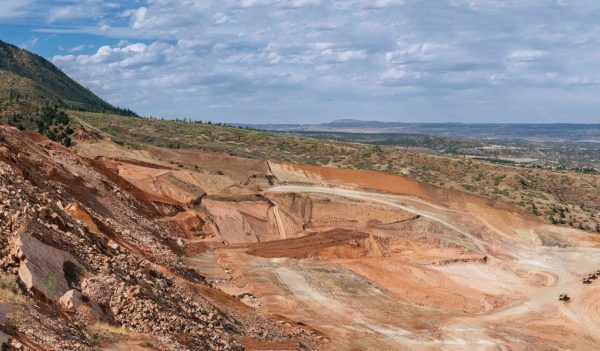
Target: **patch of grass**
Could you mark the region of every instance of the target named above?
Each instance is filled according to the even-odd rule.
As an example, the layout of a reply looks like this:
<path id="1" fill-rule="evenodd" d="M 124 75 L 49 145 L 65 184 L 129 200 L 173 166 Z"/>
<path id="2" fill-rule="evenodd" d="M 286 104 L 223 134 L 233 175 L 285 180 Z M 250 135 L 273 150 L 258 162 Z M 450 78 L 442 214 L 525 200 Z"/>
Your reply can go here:
<path id="1" fill-rule="evenodd" d="M 464 184 L 461 184 L 464 189 L 469 191 L 472 192 L 476 190 L 476 187 L 470 184 L 462 183 Z"/>
<path id="2" fill-rule="evenodd" d="M 0 274 L 0 303 L 24 304 L 29 302 L 29 298 L 21 294 L 19 286 L 17 282 L 17 277 L 13 275 Z"/>

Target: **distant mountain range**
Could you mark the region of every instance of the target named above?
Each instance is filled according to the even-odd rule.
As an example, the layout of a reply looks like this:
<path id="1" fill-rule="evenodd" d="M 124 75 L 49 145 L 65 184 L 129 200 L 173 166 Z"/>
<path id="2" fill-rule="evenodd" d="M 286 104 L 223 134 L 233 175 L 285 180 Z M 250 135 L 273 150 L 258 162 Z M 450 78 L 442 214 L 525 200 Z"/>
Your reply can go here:
<path id="1" fill-rule="evenodd" d="M 352 119 L 339 119 L 327 123 L 315 124 L 269 124 L 253 125 L 255 128 L 274 131 L 293 132 L 327 132 L 373 134 L 401 134 L 420 135 L 501 140 L 515 140 L 569 142 L 600 142 L 600 124 L 568 124 L 564 123 L 552 124 L 524 123 L 520 124 L 500 123 L 413 123 L 397 122 L 367 121 Z"/>

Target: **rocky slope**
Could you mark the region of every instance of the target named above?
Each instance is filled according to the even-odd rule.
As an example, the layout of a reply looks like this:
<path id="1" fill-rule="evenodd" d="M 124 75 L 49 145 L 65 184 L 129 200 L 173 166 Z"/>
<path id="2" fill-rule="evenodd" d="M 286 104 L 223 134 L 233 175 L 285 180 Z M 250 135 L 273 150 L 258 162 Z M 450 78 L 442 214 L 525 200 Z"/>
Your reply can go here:
<path id="1" fill-rule="evenodd" d="M 171 350 L 242 350 L 245 343 L 272 343 L 291 342 L 295 345 L 314 345 L 314 333 L 288 323 L 287 327 L 256 312 L 237 300 L 215 289 L 200 274 L 184 265 L 181 256 L 182 249 L 156 207 L 145 199 L 143 193 L 101 165 L 78 156 L 68 150 L 37 135 L 26 135 L 11 127 L 0 126 L 0 343 L 32 350 L 80 350 L 129 348 Z"/>
<path id="2" fill-rule="evenodd" d="M 596 350 L 600 347 L 599 283 L 600 239 L 595 233 L 547 224 L 532 214 L 496 200 L 381 172 L 333 168 L 250 159 L 191 149 L 125 149 L 107 139 L 78 137 L 75 148 L 67 149 L 40 136 L 1 126 L 0 137 L 0 342 L 13 349 L 42 350 L 435 350 L 559 349 Z"/>

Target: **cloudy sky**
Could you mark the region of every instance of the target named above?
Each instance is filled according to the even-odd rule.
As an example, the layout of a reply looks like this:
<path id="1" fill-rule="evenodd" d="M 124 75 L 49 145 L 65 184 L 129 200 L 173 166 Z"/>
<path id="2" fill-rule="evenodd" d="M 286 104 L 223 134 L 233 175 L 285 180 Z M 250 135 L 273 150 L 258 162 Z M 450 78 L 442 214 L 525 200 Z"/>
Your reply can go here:
<path id="1" fill-rule="evenodd" d="M 131 108 L 142 114 L 169 117 L 186 117 L 217 121 L 261 123 L 304 123 L 346 118 L 393 121 L 468 122 L 600 122 L 600 2 L 595 0 L 179 0 L 0 0 L 0 38 L 45 56 L 70 75 L 113 104 Z"/>

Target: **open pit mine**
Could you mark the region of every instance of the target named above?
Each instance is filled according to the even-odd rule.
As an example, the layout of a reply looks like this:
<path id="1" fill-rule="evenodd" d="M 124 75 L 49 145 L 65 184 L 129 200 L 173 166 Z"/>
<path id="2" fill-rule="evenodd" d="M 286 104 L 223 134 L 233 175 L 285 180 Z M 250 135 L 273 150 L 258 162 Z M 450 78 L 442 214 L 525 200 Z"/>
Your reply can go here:
<path id="1" fill-rule="evenodd" d="M 600 235 L 547 224 L 529 214 L 492 200 L 384 173 L 254 160 L 196 150 L 173 150 L 151 147 L 134 151 L 107 140 L 77 140 L 74 149 L 67 149 L 36 134 L 25 134 L 13 128 L 0 126 L 0 342 L 8 349 L 47 350 L 600 350 Z"/>

